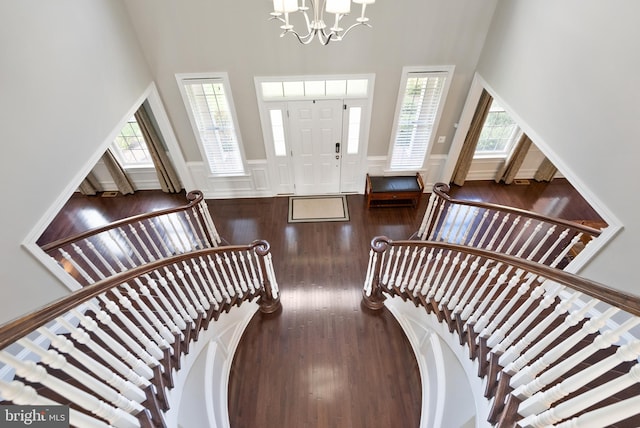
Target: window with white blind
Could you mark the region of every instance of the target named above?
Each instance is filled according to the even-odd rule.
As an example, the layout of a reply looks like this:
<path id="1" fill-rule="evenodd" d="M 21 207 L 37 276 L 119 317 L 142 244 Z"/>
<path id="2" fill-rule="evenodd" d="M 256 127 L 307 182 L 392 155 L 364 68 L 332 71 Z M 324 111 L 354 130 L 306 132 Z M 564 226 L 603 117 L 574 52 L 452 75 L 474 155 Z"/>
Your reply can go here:
<path id="1" fill-rule="evenodd" d="M 446 96 L 453 67 L 440 68 L 432 71 L 424 68 L 410 68 L 406 67 L 403 72 L 394 126 L 393 139 L 391 143 L 389 169 L 393 171 L 414 171 L 422 168 L 432 139 L 433 132 L 436 128 Z"/>
<path id="2" fill-rule="evenodd" d="M 221 73 L 204 77 L 192 77 L 184 76 L 178 77 L 188 113 L 202 152 L 211 173 L 218 176 L 226 176 L 243 175 L 245 171 L 242 148 L 236 123 L 236 117 L 232 102 L 231 94 L 226 73 Z"/>

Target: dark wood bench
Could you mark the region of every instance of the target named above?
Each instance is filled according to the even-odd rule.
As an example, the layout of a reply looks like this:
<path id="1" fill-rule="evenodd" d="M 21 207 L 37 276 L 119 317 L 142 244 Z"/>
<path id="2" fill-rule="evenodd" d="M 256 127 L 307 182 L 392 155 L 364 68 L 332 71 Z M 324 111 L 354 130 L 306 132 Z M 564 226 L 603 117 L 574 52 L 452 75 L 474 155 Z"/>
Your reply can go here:
<path id="1" fill-rule="evenodd" d="M 415 176 L 374 176 L 366 175 L 365 195 L 367 204 L 367 208 L 373 207 L 392 206 L 410 206 L 417 207 L 424 189 L 424 185 L 420 174 L 417 172 Z"/>

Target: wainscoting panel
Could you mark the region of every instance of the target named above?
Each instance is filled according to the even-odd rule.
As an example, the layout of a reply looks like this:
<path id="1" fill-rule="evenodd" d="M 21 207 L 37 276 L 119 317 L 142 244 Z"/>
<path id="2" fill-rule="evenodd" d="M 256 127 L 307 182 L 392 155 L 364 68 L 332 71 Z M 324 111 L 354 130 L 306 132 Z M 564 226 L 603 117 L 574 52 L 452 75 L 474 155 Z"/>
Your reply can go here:
<path id="1" fill-rule="evenodd" d="M 187 167 L 192 177 L 197 189 L 203 191 L 205 198 L 210 199 L 265 197 L 273 196 L 273 194 L 268 177 L 266 160 L 248 161 L 248 174 L 243 176 L 229 177 L 218 177 L 210 176 L 204 162 L 188 162 Z"/>

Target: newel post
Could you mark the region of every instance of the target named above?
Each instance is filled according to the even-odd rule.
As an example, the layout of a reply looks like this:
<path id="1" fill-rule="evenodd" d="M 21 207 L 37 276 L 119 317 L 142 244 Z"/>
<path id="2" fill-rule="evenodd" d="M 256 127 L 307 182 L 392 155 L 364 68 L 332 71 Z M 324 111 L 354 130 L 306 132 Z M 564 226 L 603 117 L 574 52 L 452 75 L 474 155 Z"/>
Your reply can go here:
<path id="1" fill-rule="evenodd" d="M 252 243 L 255 252 L 258 256 L 262 277 L 262 285 L 260 293 L 260 297 L 258 303 L 261 312 L 267 314 L 275 313 L 281 308 L 281 304 L 270 255 L 270 244 L 264 240 L 257 240 Z"/>
<path id="2" fill-rule="evenodd" d="M 367 278 L 365 281 L 365 287 L 363 291 L 363 303 L 366 308 L 373 310 L 378 310 L 383 309 L 385 297 L 382 292 L 382 286 L 380 282 L 380 277 L 383 255 L 389 246 L 391 242 L 386 236 L 374 237 L 371 243 L 371 248 L 369 264 L 369 268 L 367 274 Z"/>

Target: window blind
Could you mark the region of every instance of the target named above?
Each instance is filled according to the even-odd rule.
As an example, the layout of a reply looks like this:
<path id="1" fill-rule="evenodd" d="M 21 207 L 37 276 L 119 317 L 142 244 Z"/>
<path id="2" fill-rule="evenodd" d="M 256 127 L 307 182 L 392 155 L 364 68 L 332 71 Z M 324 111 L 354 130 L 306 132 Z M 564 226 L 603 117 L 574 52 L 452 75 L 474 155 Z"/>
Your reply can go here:
<path id="1" fill-rule="evenodd" d="M 235 127 L 234 119 L 227 96 L 223 80 L 219 78 L 212 79 L 184 80 L 183 83 L 207 162 L 211 173 L 218 175 L 237 175 L 244 174 L 244 167 Z"/>
<path id="2" fill-rule="evenodd" d="M 414 170 L 422 168 L 438 112 L 447 76 L 447 72 L 409 72 L 407 77 L 399 113 L 396 119 L 396 127 L 390 164 L 390 170 Z"/>

